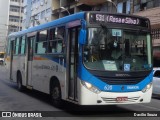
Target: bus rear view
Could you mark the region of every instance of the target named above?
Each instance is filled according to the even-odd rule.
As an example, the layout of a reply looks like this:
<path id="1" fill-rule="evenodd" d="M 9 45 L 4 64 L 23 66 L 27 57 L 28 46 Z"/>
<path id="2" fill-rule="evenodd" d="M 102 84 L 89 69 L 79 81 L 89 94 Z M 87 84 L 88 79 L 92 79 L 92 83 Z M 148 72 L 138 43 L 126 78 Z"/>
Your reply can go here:
<path id="1" fill-rule="evenodd" d="M 121 14 L 112 14 L 96 12 L 91 12 L 86 15 L 87 19 L 87 28 L 86 26 L 87 34 L 86 41 L 82 41 L 83 47 L 81 74 L 80 76 L 82 85 L 81 90 L 81 105 L 92 105 L 115 104 L 124 104 L 143 103 L 147 103 L 151 101 L 152 89 L 152 48 L 150 32 L 150 23 L 148 19 L 140 17 L 134 16 L 128 16 Z"/>

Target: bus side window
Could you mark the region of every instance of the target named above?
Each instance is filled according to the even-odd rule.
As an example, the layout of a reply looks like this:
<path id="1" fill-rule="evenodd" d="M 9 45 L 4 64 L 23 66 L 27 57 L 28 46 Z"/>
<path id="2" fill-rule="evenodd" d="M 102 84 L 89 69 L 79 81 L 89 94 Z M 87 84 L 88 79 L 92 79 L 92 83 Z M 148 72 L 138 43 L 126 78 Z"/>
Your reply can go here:
<path id="1" fill-rule="evenodd" d="M 20 54 L 25 54 L 25 50 L 26 38 L 27 37 L 23 36 L 22 35 L 21 44 Z"/>
<path id="2" fill-rule="evenodd" d="M 65 47 L 64 49 L 65 45 L 65 42 L 64 37 L 65 33 L 64 35 L 65 29 L 64 25 L 63 27 L 60 27 L 56 28 L 56 33 L 55 31 L 56 35 L 57 43 L 56 47 L 57 45 L 56 49 L 57 53 L 61 53 L 64 52 Z"/>
<path id="3" fill-rule="evenodd" d="M 7 54 L 9 55 L 10 54 L 11 46 L 11 40 L 12 39 L 8 38 L 7 47 L 8 45 L 7 50 Z"/>
<path id="4" fill-rule="evenodd" d="M 48 34 L 48 30 L 44 30 L 39 32 L 38 32 L 36 44 L 36 49 L 37 47 L 36 52 L 36 53 L 41 54 L 43 54 L 47 52 L 47 44 Z"/>
<path id="5" fill-rule="evenodd" d="M 60 53 L 65 52 L 63 50 L 65 49 L 63 48 L 65 43 L 64 40 L 64 31 L 65 31 L 64 27 L 57 27 L 59 28 L 54 28 L 50 29 L 50 33 L 49 37 L 50 35 L 49 41 L 48 52 L 51 53 Z"/>
<path id="6" fill-rule="evenodd" d="M 19 43 L 18 54 L 21 54 L 21 49 L 22 37 L 19 37 Z"/>
<path id="7" fill-rule="evenodd" d="M 50 29 L 49 41 L 50 40 L 56 39 L 55 38 L 55 28 L 54 28 Z"/>
<path id="8" fill-rule="evenodd" d="M 55 28 L 51 28 L 53 29 L 50 29 L 49 42 L 48 49 L 48 53 L 55 53 L 56 51 L 56 41 L 54 41 L 55 37 Z"/>
<path id="9" fill-rule="evenodd" d="M 57 43 L 56 50 L 57 48 L 57 53 L 61 53 L 62 51 L 62 40 L 58 40 Z"/>
<path id="10" fill-rule="evenodd" d="M 15 54 L 15 42 L 16 40 L 15 39 L 11 41 L 11 46 L 12 50 L 11 48 L 11 54 Z M 12 47 L 13 47 L 13 48 L 12 49 Z"/>
<path id="11" fill-rule="evenodd" d="M 64 27 L 58 27 L 60 28 L 56 28 L 55 35 L 57 40 L 58 39 L 64 39 Z"/>
<path id="12" fill-rule="evenodd" d="M 17 55 L 18 55 L 19 51 L 20 38 L 18 36 L 15 41 L 15 47 L 14 54 Z"/>
<path id="13" fill-rule="evenodd" d="M 57 41 L 49 41 L 49 53 L 56 53 L 56 47 Z"/>

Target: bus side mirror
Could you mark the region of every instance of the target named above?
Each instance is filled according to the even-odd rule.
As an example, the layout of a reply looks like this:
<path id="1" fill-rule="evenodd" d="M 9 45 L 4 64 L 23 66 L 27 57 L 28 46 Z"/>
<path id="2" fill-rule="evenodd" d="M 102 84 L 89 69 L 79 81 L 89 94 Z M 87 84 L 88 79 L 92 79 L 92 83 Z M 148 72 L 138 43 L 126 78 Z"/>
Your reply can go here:
<path id="1" fill-rule="evenodd" d="M 79 43 L 82 45 L 86 44 L 86 30 L 82 29 L 81 28 L 79 35 Z"/>

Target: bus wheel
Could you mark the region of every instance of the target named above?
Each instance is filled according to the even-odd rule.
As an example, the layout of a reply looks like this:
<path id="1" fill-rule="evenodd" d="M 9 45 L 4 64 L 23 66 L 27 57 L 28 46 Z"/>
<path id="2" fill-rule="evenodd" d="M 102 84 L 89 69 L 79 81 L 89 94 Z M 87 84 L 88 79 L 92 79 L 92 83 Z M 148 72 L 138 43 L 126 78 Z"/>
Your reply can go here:
<path id="1" fill-rule="evenodd" d="M 19 91 L 23 91 L 22 78 L 21 73 L 18 73 L 17 78 L 17 86 Z"/>
<path id="2" fill-rule="evenodd" d="M 61 91 L 60 86 L 58 82 L 54 82 L 51 87 L 51 96 L 52 104 L 56 107 L 61 108 L 63 106 L 63 102 L 61 98 Z"/>

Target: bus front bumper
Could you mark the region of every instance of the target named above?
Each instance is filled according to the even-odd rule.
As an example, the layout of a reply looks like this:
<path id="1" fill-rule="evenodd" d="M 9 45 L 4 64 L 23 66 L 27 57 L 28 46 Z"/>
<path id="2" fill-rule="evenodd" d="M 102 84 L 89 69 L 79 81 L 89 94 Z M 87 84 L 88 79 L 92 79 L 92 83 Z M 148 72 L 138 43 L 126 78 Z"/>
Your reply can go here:
<path id="1" fill-rule="evenodd" d="M 102 91 L 98 94 L 97 94 L 93 92 L 92 92 L 83 86 L 81 86 L 81 92 L 79 102 L 80 105 L 107 105 L 124 104 L 128 104 L 145 103 L 149 103 L 151 101 L 152 91 L 152 86 L 147 92 L 143 93 L 142 91 L 130 92 L 123 92 L 125 93 L 118 92 L 120 93 L 116 92 L 104 92 Z"/>

